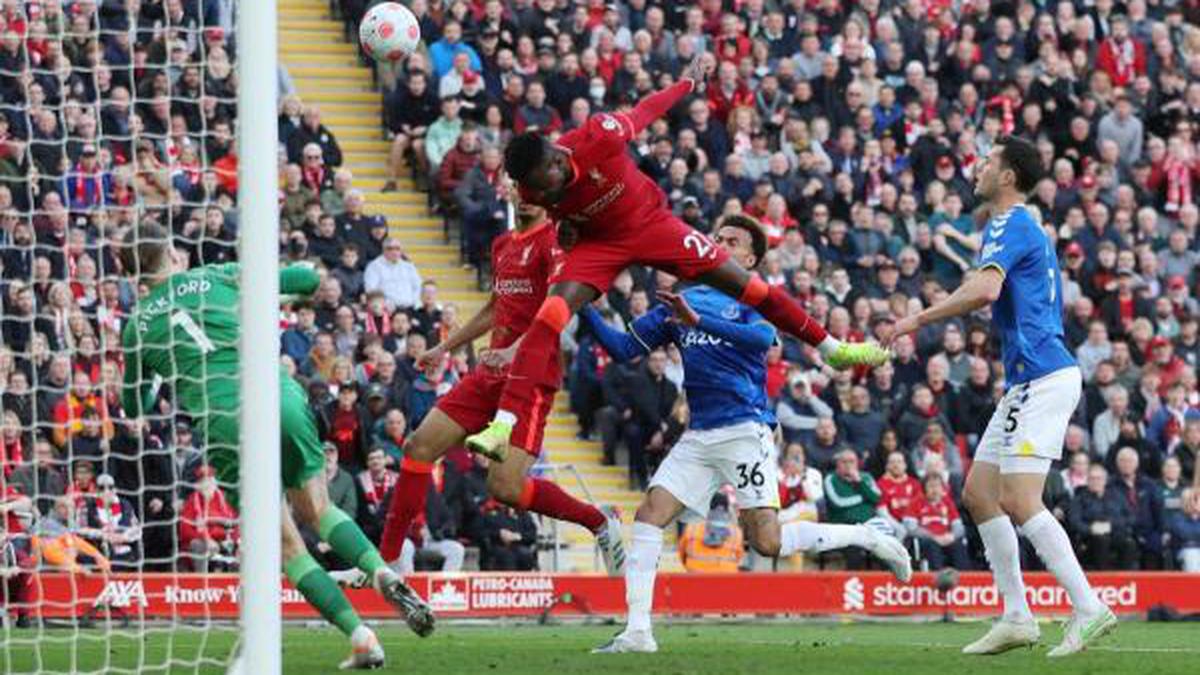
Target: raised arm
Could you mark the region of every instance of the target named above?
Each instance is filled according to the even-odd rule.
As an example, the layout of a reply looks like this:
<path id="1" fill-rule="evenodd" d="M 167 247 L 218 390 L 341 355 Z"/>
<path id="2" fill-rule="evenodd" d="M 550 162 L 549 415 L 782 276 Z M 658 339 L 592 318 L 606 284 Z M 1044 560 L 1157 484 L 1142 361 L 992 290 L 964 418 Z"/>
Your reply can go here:
<path id="1" fill-rule="evenodd" d="M 580 310 L 580 317 L 591 325 L 596 337 L 611 357 L 623 362 L 645 356 L 656 347 L 666 344 L 669 336 L 665 323 L 665 316 L 657 310 L 651 312 L 631 324 L 628 334 L 609 326 L 591 304 Z"/>
<path id="2" fill-rule="evenodd" d="M 1005 275 L 1000 269 L 994 266 L 987 266 L 969 274 L 958 288 L 946 299 L 916 314 L 903 317 L 898 321 L 892 334 L 885 339 L 885 346 L 889 346 L 899 336 L 913 332 L 928 324 L 969 313 L 982 308 L 999 299 Z"/>
<path id="3" fill-rule="evenodd" d="M 630 140 L 656 120 L 664 115 L 685 96 L 696 90 L 703 77 L 704 64 L 703 55 L 697 55 L 685 69 L 678 82 L 644 98 L 629 113 L 619 113 L 615 115 L 621 122 Z"/>

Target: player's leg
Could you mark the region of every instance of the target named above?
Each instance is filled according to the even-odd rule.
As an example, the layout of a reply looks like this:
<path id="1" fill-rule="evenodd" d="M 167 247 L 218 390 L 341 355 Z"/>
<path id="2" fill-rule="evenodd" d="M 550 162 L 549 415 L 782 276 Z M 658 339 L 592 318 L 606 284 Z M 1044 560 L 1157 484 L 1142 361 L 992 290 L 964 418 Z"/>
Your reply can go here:
<path id="1" fill-rule="evenodd" d="M 350 639 L 353 653 L 340 666 L 344 669 L 365 669 L 382 667 L 384 663 L 384 651 L 371 629 L 365 626 L 340 587 L 308 552 L 287 505 L 282 505 L 282 554 L 285 575 L 306 600 L 322 617 Z"/>
<path id="2" fill-rule="evenodd" d="M 837 368 L 845 368 L 855 365 L 879 365 L 890 357 L 889 353 L 874 343 L 856 344 L 843 343 L 832 337 L 781 287 L 769 285 L 759 277 L 730 259 L 728 252 L 709 238 L 667 212 L 653 218 L 628 244 L 635 261 L 665 269 L 684 278 L 701 281 L 748 305 L 755 307 L 765 318 L 784 331 L 819 349 L 827 364 Z"/>
<path id="3" fill-rule="evenodd" d="M 404 443 L 404 457 L 401 463 L 398 482 L 393 491 L 383 531 L 380 549 L 383 558 L 390 563 L 398 560 L 401 554 L 401 548 L 413 521 L 424 512 L 434 464 L 449 448 L 462 442 L 468 432 L 448 414 L 436 406 L 426 416 L 418 428 Z M 454 397 L 457 389 L 447 396 Z"/>
<path id="4" fill-rule="evenodd" d="M 325 478 L 323 450 L 305 391 L 292 378 L 283 378 L 281 384 L 282 479 L 297 520 L 317 531 L 321 540 L 327 543 L 339 558 L 363 571 L 372 582 L 376 590 L 403 613 L 410 628 L 422 637 L 429 635 L 434 629 L 434 618 L 428 607 L 384 561 L 379 552 L 353 520 L 329 501 Z"/>
<path id="5" fill-rule="evenodd" d="M 499 500 L 515 507 L 581 525 L 595 534 L 608 574 L 615 576 L 623 573 L 626 557 L 621 537 L 620 522 L 614 513 L 605 514 L 601 509 L 573 497 L 554 482 L 528 475 L 543 444 L 544 421 L 552 409 L 554 390 L 548 387 L 540 387 L 535 390 L 535 403 L 530 415 L 519 419 L 513 431 L 512 442 L 515 452 L 507 452 L 500 461 L 489 464 L 488 479 L 489 492 Z"/>
<path id="6" fill-rule="evenodd" d="M 739 519 L 750 544 L 758 554 L 770 557 L 785 557 L 801 551 L 821 552 L 854 546 L 865 549 L 884 562 L 900 581 L 907 582 L 912 574 L 911 559 L 900 540 L 868 525 L 848 525 L 798 521 L 781 525 L 778 520 L 779 498 L 775 437 L 770 428 L 762 424 L 746 424 L 731 429 L 730 434 L 717 446 L 711 459 L 720 467 L 723 482 L 734 486 L 740 510 Z"/>
<path id="7" fill-rule="evenodd" d="M 560 335 L 573 314 L 584 305 L 598 298 L 600 286 L 578 281 L 561 281 L 551 286 L 547 297 L 521 341 L 509 371 L 509 376 L 492 423 L 482 431 L 467 437 L 466 444 L 469 449 L 497 461 L 503 461 L 509 440 L 517 421 L 530 419 L 540 404 L 537 398 L 557 389 L 559 376 L 558 360 Z M 612 260 L 602 260 L 599 266 L 604 268 L 596 278 L 604 278 L 602 274 L 609 274 L 604 288 L 624 266 L 610 270 Z M 567 253 L 567 265 L 577 256 L 586 254 L 587 248 L 580 246 Z M 544 419 L 538 423 L 544 425 Z"/>
<path id="8" fill-rule="evenodd" d="M 1000 505 L 1019 526 L 1020 531 L 1031 543 L 1046 567 L 1066 590 L 1073 608 L 1073 615 L 1065 631 L 1062 643 L 1049 652 L 1049 656 L 1066 656 L 1083 650 L 1088 644 L 1111 631 L 1116 625 L 1115 615 L 1100 599 L 1090 584 L 1076 556 L 1069 537 L 1062 525 L 1045 507 L 1042 497 L 1046 473 L 1050 468 L 1050 460 L 1034 457 L 1013 459 L 1036 460 L 1044 461 L 1044 470 L 1036 473 L 1001 473 Z"/>
<path id="9" fill-rule="evenodd" d="M 1013 397 L 1006 394 L 993 415 L 977 447 L 974 461 L 968 474 L 963 493 L 964 503 L 978 529 L 995 583 L 1004 603 L 1003 614 L 982 638 L 964 647 L 962 651 L 968 654 L 997 654 L 1014 648 L 1032 646 L 1040 640 L 1040 632 L 1027 602 L 1021 569 L 1017 531 L 1000 502 L 1001 477 L 999 462 L 1005 444 L 1004 433 L 1005 419 Z"/>
<path id="10" fill-rule="evenodd" d="M 890 359 L 890 354 L 876 343 L 847 343 L 834 338 L 814 319 L 781 287 L 768 284 L 760 277 L 729 260 L 725 260 L 718 266 L 699 275 L 698 279 L 755 308 L 769 321 L 786 332 L 817 348 L 828 365 L 841 369 L 859 365 L 878 366 Z"/>
<path id="11" fill-rule="evenodd" d="M 653 637 L 651 616 L 657 568 L 663 545 L 664 530 L 686 507 L 663 485 L 652 485 L 636 512 L 624 575 L 625 579 L 627 610 L 627 623 L 624 630 L 604 644 L 594 649 L 592 653 L 651 653 L 657 651 L 657 645 Z M 663 466 L 667 465 L 673 455 L 669 455 Z M 661 466 L 656 476 L 664 470 Z M 679 470 L 668 467 L 667 471 Z"/>

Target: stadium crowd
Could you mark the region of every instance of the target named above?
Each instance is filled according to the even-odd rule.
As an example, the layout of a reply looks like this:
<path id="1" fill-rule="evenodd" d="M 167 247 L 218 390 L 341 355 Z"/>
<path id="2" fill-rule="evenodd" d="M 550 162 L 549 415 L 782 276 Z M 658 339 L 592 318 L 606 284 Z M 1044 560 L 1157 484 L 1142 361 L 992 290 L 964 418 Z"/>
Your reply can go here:
<path id="1" fill-rule="evenodd" d="M 864 340 L 956 287 L 978 249 L 971 170 L 1003 133 L 1029 137 L 1042 151 L 1047 174 L 1031 196 L 1062 261 L 1067 340 L 1084 370 L 1086 390 L 1045 495 L 1092 569 L 1200 568 L 1200 514 L 1183 508 L 1200 449 L 1198 261 L 1200 257 L 1200 6 L 1193 2 L 935 0 L 623 2 L 412 0 L 428 48 L 394 67 L 378 66 L 391 151 L 389 191 L 410 174 L 460 234 L 463 257 L 486 277 L 486 250 L 506 224 L 503 194 L 496 192 L 502 147 L 514 130 L 567 131 L 595 112 L 618 110 L 672 79 L 699 52 L 711 62 L 711 81 L 630 147 L 683 220 L 705 232 L 726 212 L 750 212 L 764 224 L 773 245 L 759 272 L 771 283 L 785 286 L 840 339 Z M 136 419 L 120 408 L 122 330 L 139 292 L 113 253 L 121 234 L 139 218 L 159 219 L 194 265 L 236 260 L 237 212 L 232 3 L 223 0 L 6 0 L 0 3 L 0 480 L 6 578 L 18 586 L 32 565 L 212 569 L 235 564 L 236 516 L 204 462 L 204 442 L 161 389 L 155 415 Z M 324 277 L 314 298 L 284 307 L 283 362 L 305 382 L 327 438 L 328 475 L 334 500 L 377 536 L 404 439 L 473 361 L 468 349 L 425 371 L 414 358 L 464 320 L 410 261 L 382 217 L 372 214 L 318 108 L 300 101 L 281 72 L 280 159 L 281 257 L 317 263 Z M 979 567 L 982 553 L 960 500 L 962 478 L 1004 383 L 994 339 L 982 317 L 930 327 L 898 343 L 896 363 L 868 372 L 833 373 L 814 352 L 785 337 L 770 355 L 768 389 L 780 423 L 784 516 L 860 523 L 881 514 L 914 540 L 929 566 Z M 601 439 L 606 462 L 629 464 L 631 484 L 640 488 L 687 423 L 678 352 L 658 352 L 630 366 L 613 363 L 586 329 L 567 336 L 568 390 L 584 437 Z M 537 527 L 531 518 L 485 498 L 482 461 L 457 451 L 440 466 L 425 519 L 412 533 L 419 564 L 455 568 L 468 547 L 479 549 L 485 569 L 527 569 L 536 564 Z M 600 309 L 617 326 L 641 316 L 676 279 L 652 270 L 632 269 L 620 276 Z M 370 2 L 339 0 L 334 3 L 352 30 Z"/>

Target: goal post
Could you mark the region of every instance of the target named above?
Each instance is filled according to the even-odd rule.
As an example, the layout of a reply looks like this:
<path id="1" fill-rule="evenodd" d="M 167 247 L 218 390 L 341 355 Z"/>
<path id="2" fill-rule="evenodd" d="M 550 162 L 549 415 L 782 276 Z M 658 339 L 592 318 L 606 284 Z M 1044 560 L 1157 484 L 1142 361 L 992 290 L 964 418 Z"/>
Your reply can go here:
<path id="1" fill-rule="evenodd" d="M 279 309 L 278 254 L 279 230 L 277 150 L 277 12 L 275 0 L 243 0 L 238 4 L 239 82 L 239 180 L 241 287 L 241 438 L 242 550 L 240 614 L 243 672 L 270 675 L 281 672 L 281 481 L 280 466 Z"/>

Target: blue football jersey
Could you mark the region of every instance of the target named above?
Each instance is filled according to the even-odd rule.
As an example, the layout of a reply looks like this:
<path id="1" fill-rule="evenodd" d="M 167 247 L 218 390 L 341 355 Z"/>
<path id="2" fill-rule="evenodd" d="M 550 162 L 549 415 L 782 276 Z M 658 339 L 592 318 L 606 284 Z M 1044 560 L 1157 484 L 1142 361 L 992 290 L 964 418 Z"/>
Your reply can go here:
<path id="1" fill-rule="evenodd" d="M 775 329 L 755 310 L 710 287 L 698 285 L 683 292 L 684 297 L 701 318 L 699 326 L 689 327 L 673 320 L 674 313 L 668 306 L 660 305 L 632 323 L 628 335 L 607 327 L 592 308 L 587 307 L 581 315 L 592 324 L 602 345 L 618 360 L 626 360 L 673 342 L 680 348 L 684 369 L 684 389 L 687 394 L 691 429 L 715 429 L 747 421 L 757 421 L 771 425 L 776 422 L 766 394 L 766 354 L 776 338 Z"/>
<path id="2" fill-rule="evenodd" d="M 1062 281 L 1056 254 L 1043 229 L 1024 205 L 1016 205 L 1004 214 L 993 218 L 986 227 L 977 263 L 978 269 L 996 268 L 1005 275 L 1000 297 L 992 306 L 992 322 L 1000 331 L 1007 386 L 1024 383 L 1077 364 L 1065 344 L 1063 322 Z"/>

